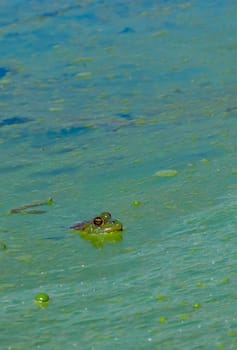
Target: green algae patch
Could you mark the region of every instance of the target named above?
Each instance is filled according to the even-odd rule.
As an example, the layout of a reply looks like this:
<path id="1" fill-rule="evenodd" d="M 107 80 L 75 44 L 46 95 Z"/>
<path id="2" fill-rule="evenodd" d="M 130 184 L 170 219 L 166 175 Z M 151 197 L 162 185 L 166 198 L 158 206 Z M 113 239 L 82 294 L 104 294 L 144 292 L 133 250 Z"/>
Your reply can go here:
<path id="1" fill-rule="evenodd" d="M 76 77 L 79 79 L 90 79 L 92 77 L 92 73 L 90 72 L 79 72 L 81 73 L 77 73 Z"/>
<path id="2" fill-rule="evenodd" d="M 5 251 L 7 248 L 6 244 L 4 242 L 0 242 L 0 251 Z"/>
<path id="3" fill-rule="evenodd" d="M 45 293 L 38 293 L 40 294 L 36 295 L 34 299 L 37 305 L 42 308 L 48 307 L 50 299 L 49 295 Z"/>
<path id="4" fill-rule="evenodd" d="M 237 331 L 236 330 L 232 330 L 229 332 L 229 336 L 232 337 L 237 337 Z"/>
<path id="5" fill-rule="evenodd" d="M 0 292 L 7 292 L 7 291 L 15 289 L 15 291 L 17 287 L 16 284 L 10 283 L 4 283 L 6 284 L 1 284 L 0 287 Z"/>
<path id="6" fill-rule="evenodd" d="M 139 200 L 135 200 L 134 202 L 133 200 L 133 206 L 136 207 L 142 206 L 143 203 L 140 201 Z"/>
<path id="7" fill-rule="evenodd" d="M 165 324 L 163 323 L 167 323 L 168 319 L 165 317 L 160 317 L 159 322 L 160 323 Z"/>
<path id="8" fill-rule="evenodd" d="M 32 255 L 26 255 L 28 254 L 16 257 L 16 260 L 20 262 L 28 264 L 32 263 L 33 259 Z"/>
<path id="9" fill-rule="evenodd" d="M 229 284 L 230 282 L 230 278 L 226 277 L 228 278 L 224 278 L 221 282 L 221 284 Z"/>
<path id="10" fill-rule="evenodd" d="M 198 309 L 202 306 L 201 305 L 200 303 L 197 303 L 193 304 L 193 306 L 194 309 Z"/>
<path id="11" fill-rule="evenodd" d="M 172 169 L 168 169 L 166 170 L 162 170 L 158 171 L 153 175 L 156 177 L 163 177 L 167 178 L 168 177 L 174 177 L 178 175 L 179 173 L 179 171 L 177 170 Z"/>
<path id="12" fill-rule="evenodd" d="M 83 64 L 90 63 L 94 62 L 94 58 L 90 57 L 78 57 L 74 59 L 74 63 L 79 64 Z"/>
<path id="13" fill-rule="evenodd" d="M 178 316 L 180 317 L 178 318 L 182 321 L 185 321 L 190 319 L 191 317 L 192 319 L 192 315 L 190 314 L 182 314 Z"/>
<path id="14" fill-rule="evenodd" d="M 168 297 L 164 295 L 157 295 L 156 298 L 157 301 L 160 302 L 167 302 L 168 301 Z"/>
<path id="15" fill-rule="evenodd" d="M 108 244 L 115 244 L 121 242 L 123 239 L 122 231 L 108 232 L 109 233 L 92 234 L 94 233 L 89 234 L 83 231 L 74 231 L 77 232 L 79 234 L 81 238 L 89 242 L 96 248 L 101 248 Z"/>
<path id="16" fill-rule="evenodd" d="M 7 86 L 11 84 L 11 80 L 9 79 L 4 79 L 0 80 L 0 85 L 5 86 Z"/>
<path id="17" fill-rule="evenodd" d="M 154 33 L 151 35 L 155 38 L 160 38 L 164 37 L 168 35 L 168 32 L 166 31 L 158 31 Z"/>

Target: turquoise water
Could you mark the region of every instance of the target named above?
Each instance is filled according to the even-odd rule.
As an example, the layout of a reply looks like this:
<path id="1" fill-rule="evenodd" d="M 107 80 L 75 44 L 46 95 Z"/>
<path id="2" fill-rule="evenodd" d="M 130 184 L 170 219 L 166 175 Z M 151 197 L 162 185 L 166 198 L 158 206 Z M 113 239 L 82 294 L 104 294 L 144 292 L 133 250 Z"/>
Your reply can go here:
<path id="1" fill-rule="evenodd" d="M 218 349 L 237 349 L 236 297 L 237 229 L 236 94 L 236 5 L 234 1 L 148 1 L 127 2 L 123 1 L 65 1 L 55 2 L 18 0 L 13 2 L 0 1 L 0 33 L 1 47 L 0 70 L 0 168 L 1 204 L 0 241 L 6 244 L 7 250 L 0 250 L 1 275 L 0 280 L 0 348 L 9 350 L 32 349 L 55 350 L 68 349 L 97 350 L 118 349 L 167 349 L 171 350 Z M 93 217 L 107 209 L 124 224 L 123 242 L 98 249 L 67 228 L 72 224 Z M 37 201 L 45 201 L 50 197 L 54 198 L 54 205 L 42 207 L 46 212 L 41 215 L 9 215 L 10 210 Z M 38 293 L 46 293 L 51 297 L 48 308 L 39 308 L 33 300 Z M 158 176 L 174 170 L 170 177 Z M 142 204 L 136 207 L 133 201 L 138 201 Z"/>

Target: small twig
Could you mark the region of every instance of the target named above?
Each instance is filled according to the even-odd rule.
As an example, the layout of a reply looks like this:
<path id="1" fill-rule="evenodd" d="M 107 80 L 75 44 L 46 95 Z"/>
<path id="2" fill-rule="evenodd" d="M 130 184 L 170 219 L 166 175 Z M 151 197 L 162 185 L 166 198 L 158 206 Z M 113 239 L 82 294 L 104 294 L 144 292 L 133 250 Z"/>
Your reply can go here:
<path id="1" fill-rule="evenodd" d="M 45 210 L 28 210 L 28 209 L 41 206 L 49 205 L 53 205 L 53 203 L 54 203 L 52 198 L 50 198 L 46 201 L 40 202 L 33 202 L 35 203 L 25 205 L 21 207 L 11 209 L 10 212 L 10 214 L 42 214 L 46 212 Z"/>

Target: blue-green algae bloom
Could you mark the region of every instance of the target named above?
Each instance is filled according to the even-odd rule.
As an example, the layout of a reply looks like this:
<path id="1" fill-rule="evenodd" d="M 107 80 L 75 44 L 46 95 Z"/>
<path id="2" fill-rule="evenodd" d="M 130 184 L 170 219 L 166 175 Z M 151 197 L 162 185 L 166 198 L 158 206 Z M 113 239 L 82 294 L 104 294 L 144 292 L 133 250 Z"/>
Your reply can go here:
<path id="1" fill-rule="evenodd" d="M 98 248 L 103 247 L 107 243 L 114 243 L 122 241 L 122 235 L 123 227 L 122 223 L 118 220 L 113 220 L 111 214 L 108 212 L 103 212 L 99 215 L 90 220 L 74 224 L 69 228 L 78 232 L 81 237 L 86 240 L 91 242 L 94 246 Z"/>

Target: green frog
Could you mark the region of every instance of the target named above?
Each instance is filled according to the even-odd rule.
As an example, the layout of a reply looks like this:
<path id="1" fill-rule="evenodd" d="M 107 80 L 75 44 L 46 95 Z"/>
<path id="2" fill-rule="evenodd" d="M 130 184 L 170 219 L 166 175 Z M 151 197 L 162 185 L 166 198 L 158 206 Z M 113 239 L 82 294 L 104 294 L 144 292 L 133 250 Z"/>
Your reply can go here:
<path id="1" fill-rule="evenodd" d="M 118 220 L 112 220 L 112 215 L 108 212 L 103 212 L 98 216 L 97 216 L 91 220 L 75 224 L 70 227 L 71 229 L 84 232 L 85 234 L 92 235 L 102 234 L 113 233 L 118 232 L 123 230 L 123 226 L 121 222 Z"/>

